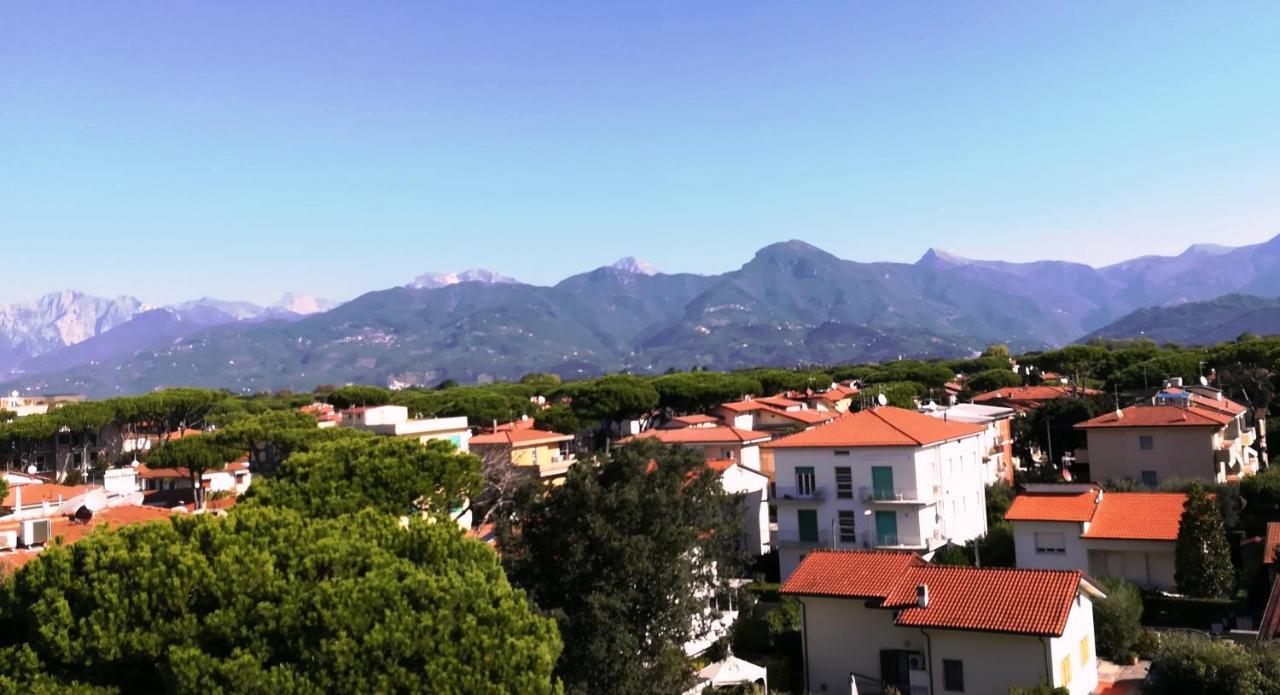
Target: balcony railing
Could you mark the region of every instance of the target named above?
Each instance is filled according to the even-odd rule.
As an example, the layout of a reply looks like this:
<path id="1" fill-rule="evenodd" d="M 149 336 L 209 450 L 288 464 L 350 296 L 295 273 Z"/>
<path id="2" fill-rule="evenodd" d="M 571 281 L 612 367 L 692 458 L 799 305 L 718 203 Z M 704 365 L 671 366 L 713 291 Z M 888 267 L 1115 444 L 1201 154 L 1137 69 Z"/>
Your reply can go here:
<path id="1" fill-rule="evenodd" d="M 572 455 L 553 456 L 549 461 L 539 462 L 538 466 L 539 476 L 543 478 L 553 477 L 565 474 L 577 459 Z"/>
<path id="2" fill-rule="evenodd" d="M 925 489 L 902 488 L 862 487 L 860 491 L 860 496 L 864 503 L 890 503 L 923 504 L 931 502 L 941 496 L 941 487 L 936 485 Z"/>
<path id="3" fill-rule="evenodd" d="M 917 538 L 906 537 L 896 534 L 884 534 L 870 531 L 866 531 L 861 534 L 860 539 L 862 546 L 867 549 L 880 548 L 922 549 L 927 547 L 927 543 Z"/>
<path id="4" fill-rule="evenodd" d="M 824 488 L 820 487 L 805 488 L 777 486 L 775 489 L 775 497 L 774 501 L 779 503 L 792 502 L 821 502 L 825 497 L 825 493 Z"/>

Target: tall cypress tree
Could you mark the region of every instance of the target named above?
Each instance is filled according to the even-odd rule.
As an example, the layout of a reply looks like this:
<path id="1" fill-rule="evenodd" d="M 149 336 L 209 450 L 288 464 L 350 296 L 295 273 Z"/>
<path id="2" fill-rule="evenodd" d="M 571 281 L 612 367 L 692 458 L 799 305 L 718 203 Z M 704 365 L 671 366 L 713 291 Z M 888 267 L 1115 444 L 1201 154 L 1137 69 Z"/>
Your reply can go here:
<path id="1" fill-rule="evenodd" d="M 1188 488 L 1186 504 L 1181 518 L 1175 552 L 1175 579 L 1180 592 L 1193 597 L 1204 598 L 1229 596 L 1233 588 L 1234 572 L 1220 509 L 1199 484 L 1194 484 Z"/>

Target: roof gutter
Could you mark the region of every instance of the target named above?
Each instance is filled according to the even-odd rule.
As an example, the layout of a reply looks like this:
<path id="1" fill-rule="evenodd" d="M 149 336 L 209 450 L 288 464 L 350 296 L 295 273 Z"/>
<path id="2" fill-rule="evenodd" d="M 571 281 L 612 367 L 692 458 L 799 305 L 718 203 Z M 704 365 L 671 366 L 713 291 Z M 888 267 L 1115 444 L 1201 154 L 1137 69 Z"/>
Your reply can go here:
<path id="1" fill-rule="evenodd" d="M 934 671 L 932 657 L 931 635 L 923 628 L 919 628 L 926 641 L 926 670 L 929 680 L 929 693 L 932 694 L 934 690 Z"/>

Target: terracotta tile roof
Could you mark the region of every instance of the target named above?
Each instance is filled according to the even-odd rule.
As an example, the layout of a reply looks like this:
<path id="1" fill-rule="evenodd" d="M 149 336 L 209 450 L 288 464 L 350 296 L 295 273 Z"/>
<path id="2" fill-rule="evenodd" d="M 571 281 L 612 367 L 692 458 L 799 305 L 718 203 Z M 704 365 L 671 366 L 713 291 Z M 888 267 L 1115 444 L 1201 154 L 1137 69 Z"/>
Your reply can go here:
<path id="1" fill-rule="evenodd" d="M 178 488 L 174 489 L 151 491 L 144 492 L 143 504 L 150 507 L 173 510 L 181 508 L 187 511 L 194 511 L 197 507 L 193 488 Z M 206 508 L 214 510 L 227 509 L 236 505 L 238 500 L 234 494 L 227 496 L 222 496 L 217 499 L 210 498 L 217 493 L 206 491 L 205 496 Z"/>
<path id="2" fill-rule="evenodd" d="M 1180 493 L 1121 493 L 1107 492 L 1104 496 L 1085 534 L 1084 538 L 1108 539 L 1176 541 L 1181 518 L 1186 503 L 1187 495 Z"/>
<path id="3" fill-rule="evenodd" d="M 717 472 L 722 473 L 733 467 L 736 463 L 736 461 L 729 459 L 711 459 L 706 462 L 708 467 Z"/>
<path id="4" fill-rule="evenodd" d="M 843 415 L 829 424 L 809 429 L 777 440 L 766 445 L 771 448 L 836 447 L 923 446 L 979 434 L 986 430 L 983 426 L 941 420 L 919 413 L 891 406 L 886 406 Z"/>
<path id="5" fill-rule="evenodd" d="M 538 444 L 563 442 L 573 440 L 574 436 L 554 432 L 535 429 L 531 427 L 520 427 L 473 435 L 470 440 L 470 445 L 493 445 L 530 446 Z"/>
<path id="6" fill-rule="evenodd" d="M 780 591 L 785 594 L 884 599 L 889 596 L 902 581 L 908 568 L 926 564 L 912 552 L 880 551 L 850 551 L 816 550 L 809 553 L 781 587 Z"/>
<path id="7" fill-rule="evenodd" d="M 1180 493 L 1132 492 L 1104 492 L 1099 502 L 1098 490 L 1079 493 L 1030 492 L 1018 495 L 1005 516 L 1006 521 L 1090 522 L 1088 528 L 1080 537 L 1094 539 L 1175 541 L 1187 495 Z"/>
<path id="8" fill-rule="evenodd" d="M 1259 627 L 1259 639 L 1269 641 L 1275 639 L 1277 634 L 1280 630 L 1280 575 L 1273 582 Z"/>
<path id="9" fill-rule="evenodd" d="M 730 402 L 721 404 L 719 408 L 739 413 L 768 408 L 767 406 L 757 400 L 743 400 L 741 401 Z"/>
<path id="10" fill-rule="evenodd" d="M 1274 564 L 1280 554 L 1277 549 L 1280 545 L 1280 522 L 1268 522 L 1266 529 L 1263 552 L 1264 554 L 1264 564 Z"/>
<path id="11" fill-rule="evenodd" d="M 88 523 L 78 523 L 61 516 L 51 518 L 53 537 L 62 539 L 63 543 L 68 545 L 80 540 L 95 530 L 108 524 L 113 527 L 163 520 L 170 518 L 174 513 L 169 510 L 140 506 L 118 506 L 97 511 Z M 0 573 L 6 570 L 14 570 L 39 556 L 39 551 L 19 551 L 11 553 L 0 554 Z M 0 531 L 19 530 L 19 523 L 0 524 Z"/>
<path id="12" fill-rule="evenodd" d="M 894 623 L 901 626 L 1052 636 L 1062 636 L 1077 593 L 1082 587 L 1083 575 L 1077 571 L 953 567 L 929 565 L 912 554 L 877 551 L 849 551 L 819 550 L 809 553 L 780 590 L 789 595 L 813 595 L 874 600 L 880 608 L 899 609 Z M 916 586 L 928 586 L 929 602 L 925 609 L 916 604 Z"/>
<path id="13" fill-rule="evenodd" d="M 1119 413 L 1113 412 L 1076 424 L 1075 429 L 1084 429 L 1134 427 L 1220 427 L 1231 422 L 1232 417 L 1214 410 L 1193 406 L 1189 408 L 1169 405 L 1137 405 L 1122 409 Z"/>
<path id="14" fill-rule="evenodd" d="M 772 407 L 781 409 L 792 408 L 797 408 L 803 405 L 801 402 L 780 396 L 764 397 L 756 398 L 755 401 Z"/>
<path id="15" fill-rule="evenodd" d="M 1006 521 L 1042 521 L 1065 522 L 1084 522 L 1092 519 L 1095 511 L 1096 490 L 1072 494 L 1056 493 L 1024 493 L 1017 496 L 1004 517 Z"/>
<path id="16" fill-rule="evenodd" d="M 761 409 L 772 414 L 811 426 L 832 421 L 842 414 L 836 412 L 805 409 L 792 411 L 786 411 L 775 408 L 765 408 Z"/>
<path id="17" fill-rule="evenodd" d="M 1057 386 L 1041 385 L 1036 386 L 1008 387 L 974 396 L 972 400 L 976 403 L 982 403 L 990 401 L 1003 401 L 1033 405 L 1041 402 L 1072 395 L 1078 393 L 1082 395 L 1100 395 L 1101 391 L 1086 388 L 1074 389 L 1068 386 Z"/>
<path id="18" fill-rule="evenodd" d="M 689 415 L 678 416 L 672 419 L 672 422 L 687 426 L 694 425 L 719 423 L 718 419 L 712 416 L 704 414 L 693 414 Z"/>
<path id="19" fill-rule="evenodd" d="M 88 485 L 70 486 L 55 484 L 29 484 L 20 486 L 14 486 L 10 488 L 1 506 L 11 509 L 16 504 L 19 488 L 21 491 L 22 503 L 24 507 L 45 502 L 55 503 L 60 499 L 68 501 L 88 492 L 94 488 Z"/>
<path id="20" fill-rule="evenodd" d="M 619 444 L 641 439 L 656 439 L 667 444 L 711 444 L 722 443 L 747 444 L 767 442 L 770 438 L 770 434 L 721 425 L 714 427 L 694 427 L 679 429 L 650 429 L 633 436 L 620 439 Z"/>

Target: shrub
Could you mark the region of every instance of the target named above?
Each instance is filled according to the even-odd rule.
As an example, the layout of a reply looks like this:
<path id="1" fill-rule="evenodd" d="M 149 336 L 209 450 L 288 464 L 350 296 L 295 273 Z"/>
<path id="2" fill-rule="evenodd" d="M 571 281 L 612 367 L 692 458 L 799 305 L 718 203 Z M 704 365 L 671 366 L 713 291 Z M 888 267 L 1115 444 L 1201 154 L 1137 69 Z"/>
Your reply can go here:
<path id="1" fill-rule="evenodd" d="M 1153 695 L 1261 695 L 1280 691 L 1280 652 L 1272 645 L 1259 644 L 1243 647 L 1230 641 L 1174 635 L 1163 637 L 1155 656 L 1144 692 Z"/>
<path id="2" fill-rule="evenodd" d="M 1101 576 L 1098 580 L 1107 598 L 1094 603 L 1094 625 L 1098 654 L 1114 662 L 1126 662 L 1136 655 L 1136 646 L 1142 634 L 1141 620 L 1143 605 L 1141 593 L 1135 585 L 1120 579 Z"/>

